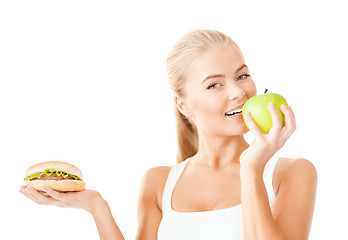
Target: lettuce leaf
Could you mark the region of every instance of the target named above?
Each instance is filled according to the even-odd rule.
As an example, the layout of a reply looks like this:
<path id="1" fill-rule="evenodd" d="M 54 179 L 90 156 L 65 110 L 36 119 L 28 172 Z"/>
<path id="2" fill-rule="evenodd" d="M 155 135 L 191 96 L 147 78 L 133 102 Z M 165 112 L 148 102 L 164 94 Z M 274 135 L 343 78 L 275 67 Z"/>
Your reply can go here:
<path id="1" fill-rule="evenodd" d="M 55 169 L 48 169 L 48 168 L 43 171 L 45 172 L 40 172 L 34 173 L 30 175 L 25 178 L 24 177 L 24 181 L 26 181 L 30 180 L 34 178 L 39 178 L 44 174 L 48 176 L 50 176 L 52 174 L 57 174 L 57 176 L 64 176 L 62 177 L 67 178 L 69 176 L 74 178 L 74 180 L 81 180 L 78 176 L 70 174 L 64 171 L 59 171 Z"/>

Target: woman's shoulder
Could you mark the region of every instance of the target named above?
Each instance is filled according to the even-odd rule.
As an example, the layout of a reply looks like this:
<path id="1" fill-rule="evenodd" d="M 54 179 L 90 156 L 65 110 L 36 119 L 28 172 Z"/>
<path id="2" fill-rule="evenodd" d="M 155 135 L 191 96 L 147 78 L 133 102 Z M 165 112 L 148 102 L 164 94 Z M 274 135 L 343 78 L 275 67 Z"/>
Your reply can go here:
<path id="1" fill-rule="evenodd" d="M 288 181 L 292 181 L 296 179 L 298 181 L 302 179 L 303 180 L 316 182 L 317 180 L 317 173 L 315 165 L 309 160 L 304 158 L 287 158 L 281 157 L 283 158 L 279 158 L 277 166 L 275 170 L 274 177 L 274 185 L 276 185 L 278 190 L 280 185 L 282 182 Z"/>
<path id="2" fill-rule="evenodd" d="M 280 174 L 282 176 L 286 178 L 293 176 L 291 175 L 306 174 L 316 174 L 316 169 L 314 165 L 310 160 L 303 158 L 280 158 L 278 163 L 277 170 Z"/>
<path id="3" fill-rule="evenodd" d="M 158 166 L 150 168 L 145 172 L 144 177 L 150 179 L 148 180 L 153 180 L 165 178 L 167 177 L 169 173 L 172 168 L 172 166 Z"/>
<path id="4" fill-rule="evenodd" d="M 281 157 L 278 161 L 274 174 L 273 182 L 273 186 L 276 194 L 277 193 L 281 184 L 287 182 L 295 182 L 304 181 L 310 184 L 316 184 L 317 178 L 317 173 L 316 169 L 314 165 L 310 160 L 303 158 L 289 158 Z"/>
<path id="5" fill-rule="evenodd" d="M 141 191 L 144 195 L 146 195 L 150 197 L 155 197 L 158 206 L 161 210 L 161 205 L 163 192 L 169 173 L 172 168 L 171 166 L 156 166 L 158 167 L 153 167 L 147 170 L 144 175 L 143 177 Z"/>

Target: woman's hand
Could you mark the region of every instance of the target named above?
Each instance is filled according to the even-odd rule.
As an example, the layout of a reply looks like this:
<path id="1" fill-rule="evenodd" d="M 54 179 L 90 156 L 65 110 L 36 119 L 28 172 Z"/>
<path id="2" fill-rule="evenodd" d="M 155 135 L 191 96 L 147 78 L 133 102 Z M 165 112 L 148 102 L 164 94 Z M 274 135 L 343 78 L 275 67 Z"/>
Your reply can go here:
<path id="1" fill-rule="evenodd" d="M 294 114 L 291 107 L 287 107 L 283 104 L 279 107 L 284 116 L 286 126 L 282 127 L 281 121 L 278 113 L 272 101 L 268 106 L 272 119 L 272 126 L 268 134 L 263 134 L 255 123 L 251 116 L 249 112 L 245 113 L 246 122 L 247 121 L 251 131 L 255 136 L 255 138 L 251 145 L 242 153 L 241 158 L 241 167 L 243 166 L 250 169 L 250 168 L 262 174 L 264 167 L 267 162 L 278 150 L 282 148 L 288 139 L 296 129 L 296 123 Z"/>
<path id="2" fill-rule="evenodd" d="M 90 190 L 86 190 L 79 192 L 58 192 L 48 187 L 45 187 L 41 190 L 44 192 L 40 192 L 33 188 L 28 186 L 21 186 L 20 191 L 22 193 L 27 197 L 38 204 L 43 205 L 54 205 L 59 207 L 63 207 L 78 208 L 84 209 L 93 214 L 97 206 L 103 199 L 100 194 L 96 191 Z"/>
<path id="3" fill-rule="evenodd" d="M 59 192 L 55 191 L 48 187 L 42 188 L 43 192 L 40 192 L 35 189 L 31 187 L 25 186 L 21 186 L 20 191 L 22 193 L 27 197 L 37 203 L 41 205 L 54 205 L 60 207 L 65 207 L 78 208 L 85 209 L 93 215 L 101 240 L 125 240 L 121 232 L 113 218 L 109 207 L 107 203 L 101 196 L 98 192 L 91 190 L 86 190 L 79 192 Z"/>

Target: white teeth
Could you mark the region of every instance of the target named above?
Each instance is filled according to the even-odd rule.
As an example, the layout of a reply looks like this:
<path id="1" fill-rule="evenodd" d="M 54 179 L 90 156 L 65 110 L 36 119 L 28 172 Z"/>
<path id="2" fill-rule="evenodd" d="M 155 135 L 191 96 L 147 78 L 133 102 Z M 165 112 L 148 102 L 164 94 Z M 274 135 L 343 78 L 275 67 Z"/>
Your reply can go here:
<path id="1" fill-rule="evenodd" d="M 242 113 L 242 109 L 240 108 L 238 109 L 236 109 L 232 111 L 226 113 L 224 114 L 229 116 L 232 115 L 238 115 Z"/>

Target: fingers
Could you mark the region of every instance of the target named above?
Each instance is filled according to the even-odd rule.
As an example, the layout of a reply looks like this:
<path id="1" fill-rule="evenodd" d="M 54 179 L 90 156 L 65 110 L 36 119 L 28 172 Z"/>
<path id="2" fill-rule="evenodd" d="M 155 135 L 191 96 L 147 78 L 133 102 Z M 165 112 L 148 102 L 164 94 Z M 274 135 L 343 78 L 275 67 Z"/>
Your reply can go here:
<path id="1" fill-rule="evenodd" d="M 51 187 L 44 186 L 42 189 L 46 194 L 54 199 L 58 200 L 59 201 L 64 201 L 64 199 L 61 193 L 58 192 L 50 188 Z"/>
<path id="2" fill-rule="evenodd" d="M 280 118 L 279 113 L 275 106 L 273 102 L 270 102 L 268 105 L 268 110 L 269 110 L 271 114 L 272 126 L 270 130 L 270 135 L 273 132 L 277 133 L 278 132 L 282 129 L 282 124 Z"/>
<path id="3" fill-rule="evenodd" d="M 27 197 L 38 204 L 43 205 L 49 205 L 54 204 L 54 202 L 55 200 L 50 197 L 46 196 L 39 192 L 35 189 L 31 187 L 27 186 L 23 186 L 20 188 L 20 192 L 24 194 Z"/>
<path id="4" fill-rule="evenodd" d="M 294 113 L 291 107 L 287 107 L 283 105 L 281 107 L 281 112 L 282 112 L 284 116 L 285 124 L 284 128 L 282 130 L 282 134 L 288 137 L 296 130 L 296 121 Z"/>
<path id="5" fill-rule="evenodd" d="M 279 111 L 271 101 L 268 106 L 268 108 L 271 114 L 272 122 L 272 126 L 268 135 L 270 140 L 274 145 L 274 146 L 278 146 L 275 148 L 281 148 L 292 134 L 296 128 L 296 125 L 293 111 L 292 111 L 291 107 L 288 107 L 283 104 L 281 104 L 280 109 L 280 113 Z M 281 113 L 284 117 L 285 124 L 283 128 L 280 116 L 280 115 Z"/>
<path id="6" fill-rule="evenodd" d="M 82 208 L 87 210 L 91 208 L 91 204 L 94 196 L 100 196 L 95 194 L 98 192 L 90 190 L 88 192 L 87 190 L 79 192 L 59 192 L 52 189 L 46 186 L 42 188 L 42 192 L 40 192 L 35 189 L 31 187 L 25 186 L 20 187 L 20 192 L 30 199 L 38 204 L 43 205 L 53 205 L 64 208 L 69 207 Z"/>
<path id="7" fill-rule="evenodd" d="M 26 196 L 26 197 L 39 204 L 39 200 L 37 199 L 28 191 L 26 186 L 21 186 L 20 191 L 20 192 Z"/>
<path id="8" fill-rule="evenodd" d="M 245 114 L 245 119 L 251 132 L 253 132 L 255 135 L 260 136 L 262 135 L 262 133 L 258 126 L 257 125 L 254 121 L 250 113 L 251 112 L 246 111 Z"/>

